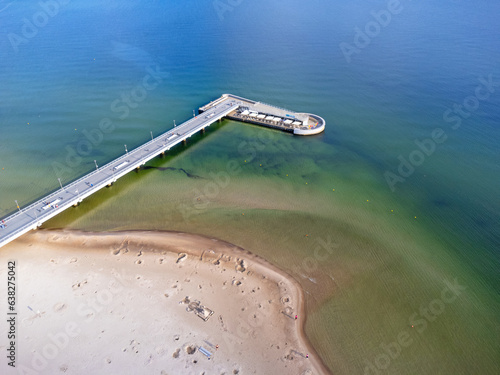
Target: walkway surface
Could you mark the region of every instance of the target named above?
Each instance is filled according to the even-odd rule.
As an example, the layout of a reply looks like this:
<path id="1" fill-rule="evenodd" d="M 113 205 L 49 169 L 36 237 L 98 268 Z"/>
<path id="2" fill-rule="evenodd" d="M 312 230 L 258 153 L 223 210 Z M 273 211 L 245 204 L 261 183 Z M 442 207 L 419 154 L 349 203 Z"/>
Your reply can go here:
<path id="1" fill-rule="evenodd" d="M 110 185 L 134 169 L 139 168 L 147 162 L 215 122 L 225 117 L 264 126 L 273 127 L 303 135 L 316 134 L 324 130 L 325 122 L 320 116 L 293 112 L 225 93 L 222 97 L 200 108 L 200 114 L 176 127 L 105 165 L 24 208 L 18 207 L 18 211 L 0 221 L 0 248 L 26 233 L 40 226 L 45 222 L 68 208 L 77 205 L 87 197 L 105 187 Z M 258 111 L 265 111 L 265 115 Z"/>
<path id="2" fill-rule="evenodd" d="M 0 248 L 31 230 L 40 226 L 45 222 L 68 208 L 78 204 L 85 198 L 116 181 L 131 171 L 143 165 L 150 160 L 227 115 L 238 108 L 238 101 L 232 98 L 227 98 L 214 105 L 210 110 L 187 121 L 165 133 L 88 174 L 57 191 L 21 209 L 12 215 L 0 221 Z"/>

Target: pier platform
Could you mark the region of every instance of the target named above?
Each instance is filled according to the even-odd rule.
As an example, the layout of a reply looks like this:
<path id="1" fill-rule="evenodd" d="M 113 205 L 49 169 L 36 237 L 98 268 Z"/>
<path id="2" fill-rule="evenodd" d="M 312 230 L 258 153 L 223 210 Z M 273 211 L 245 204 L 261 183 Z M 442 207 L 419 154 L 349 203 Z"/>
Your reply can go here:
<path id="1" fill-rule="evenodd" d="M 202 113 L 210 110 L 213 106 L 222 101 L 232 99 L 237 101 L 238 107 L 226 116 L 226 118 L 237 121 L 258 125 L 290 132 L 296 135 L 311 135 L 318 134 L 324 131 L 326 123 L 324 119 L 316 115 L 305 113 L 299 113 L 289 110 L 264 103 L 254 101 L 234 95 L 229 94 L 225 94 L 220 98 L 204 106 L 199 108 L 199 112 Z"/>
<path id="2" fill-rule="evenodd" d="M 18 207 L 17 211 L 6 217 L 0 219 L 0 248 L 26 233 L 39 227 L 48 220 L 67 209 L 80 203 L 86 198 L 103 188 L 111 185 L 121 177 L 134 170 L 138 169 L 150 160 L 166 152 L 179 143 L 183 141 L 214 123 L 226 117 L 231 119 L 282 130 L 298 135 L 308 135 L 317 134 L 323 131 L 325 127 L 325 122 L 320 116 L 304 113 L 297 113 L 284 109 L 229 94 L 225 94 L 216 100 L 207 104 L 199 109 L 199 114 L 133 150 L 129 151 L 106 165 L 100 167 L 88 174 L 44 197 L 26 207 Z"/>

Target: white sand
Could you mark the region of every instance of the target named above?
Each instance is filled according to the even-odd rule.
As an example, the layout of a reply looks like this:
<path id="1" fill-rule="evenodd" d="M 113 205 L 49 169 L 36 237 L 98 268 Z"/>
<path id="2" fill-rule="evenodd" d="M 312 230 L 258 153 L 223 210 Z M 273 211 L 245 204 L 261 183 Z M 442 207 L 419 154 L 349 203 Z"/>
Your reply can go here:
<path id="1" fill-rule="evenodd" d="M 17 368 L 12 370 L 3 354 L 0 374 L 279 374 L 324 374 L 328 373 L 303 334 L 304 315 L 301 290 L 293 280 L 261 259 L 233 245 L 213 239 L 180 233 L 134 232 L 96 234 L 56 231 L 36 231 L 0 249 L 0 274 L 6 276 L 8 259 L 17 260 Z M 206 322 L 187 309 L 186 297 L 214 311 Z M 6 353 L 6 325 L 2 324 L 0 351 Z M 6 289 L 1 287 L 0 302 L 6 306 Z M 210 360 L 200 352 L 200 346 L 213 354 Z"/>

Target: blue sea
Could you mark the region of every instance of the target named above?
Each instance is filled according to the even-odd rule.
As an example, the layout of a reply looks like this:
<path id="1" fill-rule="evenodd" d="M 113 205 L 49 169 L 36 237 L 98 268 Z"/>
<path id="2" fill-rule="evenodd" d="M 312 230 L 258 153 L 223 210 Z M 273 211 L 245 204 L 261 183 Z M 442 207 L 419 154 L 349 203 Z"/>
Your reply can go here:
<path id="1" fill-rule="evenodd" d="M 308 315 L 307 334 L 332 373 L 455 374 L 499 374 L 500 288 L 500 146 L 500 3 L 485 0 L 399 1 L 253 0 L 118 1 L 0 1 L 0 218 L 16 211 L 16 199 L 22 207 L 59 187 L 58 177 L 65 184 L 120 155 L 192 116 L 192 111 L 227 92 L 293 110 L 318 114 L 328 122 L 324 134 L 303 138 L 226 120 L 165 158 L 149 163 L 151 168 L 125 178 L 113 187 L 47 223 L 45 227 L 90 230 L 144 229 L 179 230 L 213 236 L 241 246 L 268 259 L 294 276 L 306 290 Z M 377 367 L 375 360 L 383 345 L 408 326 L 408 318 L 438 295 L 447 279 L 465 283 L 467 290 L 432 326 L 385 368 Z M 191 203 L 204 184 L 177 171 L 183 170 L 206 179 L 222 170 L 229 160 L 241 161 L 242 171 L 204 210 L 197 210 L 188 221 L 178 208 Z M 336 253 L 312 271 L 302 265 L 313 247 L 304 238 L 332 238 L 339 246 Z M 237 149 L 241 142 L 262 139 L 262 133 L 271 140 L 251 159 Z"/>

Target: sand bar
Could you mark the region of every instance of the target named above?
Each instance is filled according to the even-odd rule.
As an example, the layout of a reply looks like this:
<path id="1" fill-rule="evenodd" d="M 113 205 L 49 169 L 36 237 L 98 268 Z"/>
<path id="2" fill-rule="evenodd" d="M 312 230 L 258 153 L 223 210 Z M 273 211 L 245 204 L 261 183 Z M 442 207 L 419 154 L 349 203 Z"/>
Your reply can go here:
<path id="1" fill-rule="evenodd" d="M 29 234 L 0 250 L 0 271 L 5 276 L 8 259 L 16 259 L 18 288 L 17 301 L 18 318 L 17 333 L 17 370 L 2 364 L 5 374 L 251 374 L 329 374 L 302 331 L 305 319 L 302 289 L 293 279 L 261 258 L 227 242 L 191 234 L 168 232 L 132 232 L 90 233 L 42 230 Z M 7 350 L 2 340 L 1 351 Z"/>

